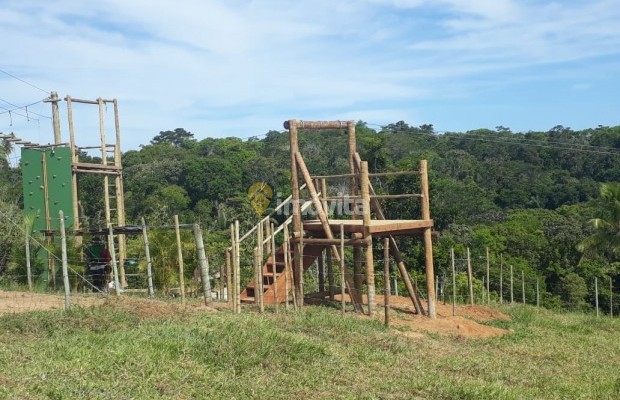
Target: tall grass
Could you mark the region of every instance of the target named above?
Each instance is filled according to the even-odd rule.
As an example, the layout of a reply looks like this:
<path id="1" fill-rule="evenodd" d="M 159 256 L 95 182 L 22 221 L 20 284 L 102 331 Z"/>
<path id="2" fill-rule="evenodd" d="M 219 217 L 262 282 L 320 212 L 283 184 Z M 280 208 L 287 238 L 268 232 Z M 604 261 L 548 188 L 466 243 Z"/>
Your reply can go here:
<path id="1" fill-rule="evenodd" d="M 521 306 L 504 309 L 513 316 L 511 321 L 498 321 L 493 324 L 515 331 L 511 335 L 483 340 L 477 340 L 433 335 L 414 340 L 384 328 L 380 322 L 352 316 L 341 317 L 336 310 L 308 306 L 301 312 L 276 315 L 184 312 L 163 317 L 145 316 L 111 302 L 93 309 L 76 309 L 70 312 L 38 312 L 0 317 L 0 398 L 209 398 L 245 399 L 256 398 L 285 399 L 325 398 L 376 399 L 443 398 L 447 399 L 516 398 L 618 398 L 620 394 L 620 360 L 620 321 L 577 314 L 555 314 Z"/>

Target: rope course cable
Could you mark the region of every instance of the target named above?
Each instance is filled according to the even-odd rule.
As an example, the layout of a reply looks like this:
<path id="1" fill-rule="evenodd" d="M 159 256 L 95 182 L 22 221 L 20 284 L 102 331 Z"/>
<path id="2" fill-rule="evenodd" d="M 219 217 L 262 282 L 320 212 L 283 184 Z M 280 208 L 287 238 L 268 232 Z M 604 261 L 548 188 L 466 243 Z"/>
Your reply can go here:
<path id="1" fill-rule="evenodd" d="M 47 94 L 50 92 L 45 90 L 38 86 L 31 83 L 8 72 L 0 68 L 0 72 L 4 73 L 6 75 L 23 83 L 33 88 L 41 91 Z"/>

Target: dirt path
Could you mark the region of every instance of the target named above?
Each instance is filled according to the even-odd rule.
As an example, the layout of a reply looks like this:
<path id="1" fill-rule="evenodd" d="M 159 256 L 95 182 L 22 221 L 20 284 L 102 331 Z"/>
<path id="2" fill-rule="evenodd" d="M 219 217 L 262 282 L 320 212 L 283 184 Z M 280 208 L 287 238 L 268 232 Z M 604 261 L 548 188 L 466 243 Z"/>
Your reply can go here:
<path id="1" fill-rule="evenodd" d="M 64 307 L 64 296 L 45 294 L 23 292 L 5 291 L 0 290 L 0 314 L 15 313 L 44 310 L 61 309 Z M 103 303 L 105 300 L 103 297 L 95 295 L 81 295 L 79 296 L 72 296 L 71 301 L 75 304 L 86 307 Z"/>

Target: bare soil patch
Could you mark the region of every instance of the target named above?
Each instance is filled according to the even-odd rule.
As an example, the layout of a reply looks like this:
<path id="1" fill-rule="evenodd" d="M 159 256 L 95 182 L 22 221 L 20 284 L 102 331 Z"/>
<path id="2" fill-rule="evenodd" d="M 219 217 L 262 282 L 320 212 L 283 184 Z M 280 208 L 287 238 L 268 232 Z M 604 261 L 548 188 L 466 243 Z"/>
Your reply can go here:
<path id="1" fill-rule="evenodd" d="M 20 313 L 25 312 L 59 309 L 64 308 L 64 296 L 45 294 L 24 292 L 4 291 L 0 290 L 0 314 Z M 77 295 L 71 297 L 71 303 L 84 307 L 88 307 L 105 303 L 105 299 L 99 295 Z"/>

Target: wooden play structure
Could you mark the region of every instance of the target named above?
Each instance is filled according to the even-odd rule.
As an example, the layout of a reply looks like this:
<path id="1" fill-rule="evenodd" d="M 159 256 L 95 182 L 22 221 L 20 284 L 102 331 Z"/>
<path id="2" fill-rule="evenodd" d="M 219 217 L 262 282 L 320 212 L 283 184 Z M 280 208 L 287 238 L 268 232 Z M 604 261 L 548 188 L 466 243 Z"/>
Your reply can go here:
<path id="1" fill-rule="evenodd" d="M 334 301 L 335 293 L 333 259 L 341 264 L 341 298 L 344 306 L 345 289 L 356 310 L 362 310 L 365 302 L 370 317 L 375 314 L 375 275 L 373 253 L 373 238 L 384 238 L 384 245 L 394 259 L 411 300 L 417 313 L 435 318 L 435 289 L 431 233 L 433 222 L 430 216 L 429 192 L 426 161 L 422 160 L 418 171 L 369 173 L 367 161 L 362 161 L 357 151 L 354 121 L 309 121 L 287 120 L 283 127 L 289 131 L 290 145 L 292 194 L 271 213 L 240 238 L 238 222 L 231 226 L 231 246 L 226 252 L 226 267 L 227 287 L 231 289 L 228 298 L 238 313 L 241 302 L 256 303 L 262 310 L 265 304 L 273 304 L 277 307 L 284 301 L 288 307 L 290 294 L 295 307 L 303 306 L 305 298 L 329 298 Z M 337 175 L 312 176 L 299 149 L 298 142 L 298 130 L 312 131 L 327 130 L 347 130 L 350 173 Z M 395 239 L 399 235 L 422 236 L 425 250 L 425 265 L 428 307 L 425 311 L 416 288 L 410 278 Z M 376 193 L 369 179 L 376 177 L 407 174 L 420 176 L 420 193 L 391 195 Z M 415 197 L 421 199 L 421 217 L 414 220 L 387 220 L 381 206 L 381 200 L 407 198 Z M 240 284 L 240 244 L 255 233 L 257 244 L 253 252 L 254 278 L 242 291 Z M 330 219 L 328 201 L 340 201 L 345 198 L 356 203 L 349 219 Z M 319 289 L 317 293 L 305 294 L 303 274 L 315 261 L 319 263 Z M 327 180 L 348 180 L 349 194 L 329 197 Z M 271 216 L 284 207 L 292 208 L 292 213 L 278 228 L 271 223 Z M 351 272 L 344 264 L 344 245 L 353 247 L 353 267 Z M 302 214 L 312 206 L 317 218 L 303 220 Z M 276 246 L 276 237 L 280 233 L 284 234 L 281 246 Z M 311 200 L 302 201 L 301 193 L 306 190 Z M 328 279 L 328 290 L 325 289 L 325 275 Z M 323 273 L 327 262 L 327 274 Z"/>

